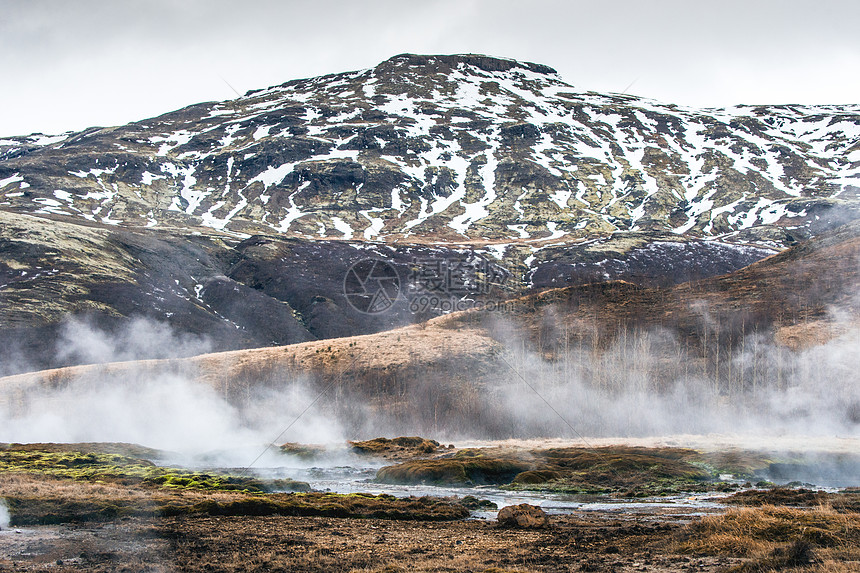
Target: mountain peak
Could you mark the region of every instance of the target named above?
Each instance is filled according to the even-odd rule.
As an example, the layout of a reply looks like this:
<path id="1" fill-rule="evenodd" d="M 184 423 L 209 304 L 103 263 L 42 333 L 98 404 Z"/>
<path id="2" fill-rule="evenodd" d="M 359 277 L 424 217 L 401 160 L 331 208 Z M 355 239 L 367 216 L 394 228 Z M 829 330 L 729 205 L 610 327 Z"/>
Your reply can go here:
<path id="1" fill-rule="evenodd" d="M 555 75 L 558 71 L 546 65 L 478 54 L 428 55 L 405 53 L 392 57 L 378 65 L 375 69 L 386 69 L 403 66 L 416 67 L 433 66 L 455 68 L 462 64 L 473 66 L 488 72 L 507 71 L 518 68 L 541 74 Z"/>
<path id="2" fill-rule="evenodd" d="M 797 106 L 694 110 L 628 96 L 585 92 L 565 82 L 547 66 L 473 54 L 445 55 L 400 54 L 369 69 L 296 80 L 232 100 L 200 104 L 120 128 L 60 136 L 0 140 L 0 205 L 31 214 L 77 217 L 112 225 L 201 225 L 225 232 L 358 240 L 553 244 L 607 236 L 620 231 L 666 233 L 780 247 L 860 215 L 860 171 L 856 150 L 860 135 L 860 115 L 856 106 Z"/>

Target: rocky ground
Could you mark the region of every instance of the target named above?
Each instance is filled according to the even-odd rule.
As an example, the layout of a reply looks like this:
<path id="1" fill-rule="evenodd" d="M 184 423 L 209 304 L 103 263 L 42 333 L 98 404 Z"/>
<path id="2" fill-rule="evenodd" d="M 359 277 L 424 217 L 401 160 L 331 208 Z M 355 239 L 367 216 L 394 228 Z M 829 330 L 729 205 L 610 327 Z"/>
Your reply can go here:
<path id="1" fill-rule="evenodd" d="M 0 534 L 0 547 L 7 557 L 0 560 L 0 570 L 21 571 L 51 570 L 56 571 L 309 571 L 321 572 L 474 571 L 488 572 L 543 571 L 669 571 L 684 570 L 715 571 L 741 560 L 725 557 L 685 555 L 667 552 L 685 526 L 677 523 L 621 521 L 597 517 L 561 516 L 553 519 L 549 528 L 538 530 L 501 529 L 494 522 L 476 521 L 425 523 L 371 519 L 347 519 L 277 516 L 245 516 L 241 517 L 181 517 L 157 519 L 132 519 L 108 523 L 34 527 Z"/>

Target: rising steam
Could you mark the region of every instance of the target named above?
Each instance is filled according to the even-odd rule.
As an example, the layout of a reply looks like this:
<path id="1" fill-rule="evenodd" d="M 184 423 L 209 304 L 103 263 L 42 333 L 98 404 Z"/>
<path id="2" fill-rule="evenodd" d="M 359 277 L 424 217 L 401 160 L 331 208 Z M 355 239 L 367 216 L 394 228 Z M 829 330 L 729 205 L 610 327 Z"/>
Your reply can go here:
<path id="1" fill-rule="evenodd" d="M 336 420 L 323 416 L 325 410 L 306 413 L 297 423 L 293 423 L 314 399 L 313 388 L 301 377 L 286 377 L 278 387 L 260 386 L 229 397 L 198 381 L 198 373 L 185 366 L 175 366 L 168 363 L 162 368 L 118 373 L 105 366 L 54 387 L 29 388 L 0 402 L 0 442 L 130 442 L 179 454 L 185 459 L 204 453 L 224 464 L 243 465 L 251 461 L 274 439 L 312 443 L 343 442 L 343 433 Z M 143 357 L 176 355 L 209 348 L 205 341 L 187 339 L 172 332 L 164 325 L 146 320 L 136 320 L 118 335 L 105 333 L 85 323 L 73 321 L 68 328 L 63 351 L 86 361 L 108 362 Z"/>
<path id="2" fill-rule="evenodd" d="M 147 318 L 139 317 L 133 318 L 121 328 L 112 332 L 107 332 L 94 326 L 91 322 L 73 317 L 66 321 L 63 326 L 57 348 L 58 357 L 65 363 L 80 364 L 102 363 L 149 359 L 177 358 L 203 354 L 211 351 L 212 343 L 207 337 L 184 333 L 177 333 L 169 325 Z"/>
<path id="3" fill-rule="evenodd" d="M 421 367 L 400 375 L 395 387 L 353 379 L 330 382 L 282 372 L 230 382 L 231 390 L 200 383 L 200 374 L 185 366 L 118 374 L 106 369 L 58 386 L 31 389 L 0 404 L 0 441 L 114 441 L 131 442 L 189 455 L 207 452 L 234 452 L 231 463 L 241 464 L 251 460 L 255 451 L 273 440 L 323 444 L 383 435 L 423 435 L 442 440 L 547 437 L 625 437 L 720 433 L 775 436 L 790 435 L 860 437 L 860 328 L 848 320 L 838 338 L 808 349 L 792 351 L 761 334 L 752 334 L 716 362 L 692 355 L 673 332 L 659 329 L 624 332 L 610 347 L 598 349 L 585 344 L 559 349 L 551 359 L 529 347 L 511 326 L 506 332 L 507 351 L 482 373 L 454 361 L 441 368 Z M 107 334 L 84 323 L 70 323 L 66 351 L 82 358 L 104 361 L 194 351 L 194 343 L 206 350 L 206 341 L 186 339 L 157 323 L 136 320 L 121 335 Z"/>
<path id="4" fill-rule="evenodd" d="M 0 498 L 0 530 L 8 529 L 10 525 L 11 520 L 10 515 L 8 508 L 4 499 Z"/>
<path id="5" fill-rule="evenodd" d="M 572 350 L 550 363 L 530 353 L 512 353 L 509 361 L 517 373 L 500 392 L 500 401 L 509 416 L 513 435 L 657 436 L 684 433 L 696 434 L 725 433 L 756 435 L 860 436 L 860 329 L 854 328 L 826 344 L 796 353 L 759 339 L 751 343 L 755 350 L 738 351 L 725 359 L 731 366 L 732 379 L 725 379 L 729 364 L 721 366 L 720 379 L 715 371 L 708 373 L 681 349 L 675 337 L 664 331 L 647 331 L 596 356 L 592 352 Z"/>

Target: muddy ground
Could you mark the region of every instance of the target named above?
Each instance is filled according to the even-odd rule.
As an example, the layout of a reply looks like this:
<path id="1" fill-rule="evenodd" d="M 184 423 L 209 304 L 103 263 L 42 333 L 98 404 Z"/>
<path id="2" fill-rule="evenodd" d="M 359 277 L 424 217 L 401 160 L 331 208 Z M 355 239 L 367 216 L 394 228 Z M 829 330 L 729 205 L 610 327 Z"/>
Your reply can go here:
<path id="1" fill-rule="evenodd" d="M 684 524 L 668 521 L 650 522 L 577 516 L 553 516 L 550 527 L 542 530 L 501 529 L 494 522 L 476 521 L 421 523 L 373 519 L 273 516 L 253 517 L 185 516 L 172 518 L 128 519 L 105 523 L 31 527 L 0 533 L 0 570 L 13 571 L 209 571 L 298 571 L 321 572 L 384 571 L 718 571 L 742 560 L 732 558 L 673 554 L 670 550 L 684 530 Z"/>

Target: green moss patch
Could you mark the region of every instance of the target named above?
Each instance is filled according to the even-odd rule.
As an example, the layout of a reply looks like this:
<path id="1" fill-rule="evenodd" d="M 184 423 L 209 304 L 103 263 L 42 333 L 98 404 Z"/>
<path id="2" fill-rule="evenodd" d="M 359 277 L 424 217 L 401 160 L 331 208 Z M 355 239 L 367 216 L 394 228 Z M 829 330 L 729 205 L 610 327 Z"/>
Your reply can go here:
<path id="1" fill-rule="evenodd" d="M 307 483 L 290 480 L 262 480 L 254 477 L 198 472 L 159 466 L 146 459 L 114 453 L 75 450 L 73 446 L 56 447 L 52 445 L 28 446 L 0 445 L 0 475 L 6 474 L 0 496 L 5 499 L 15 525 L 55 524 L 69 522 L 106 521 L 127 517 L 194 515 L 253 516 L 277 515 L 342 517 L 429 521 L 455 520 L 468 517 L 470 504 L 484 507 L 483 501 L 425 497 L 398 498 L 388 495 L 356 494 L 340 494 L 313 492 Z"/>
<path id="2" fill-rule="evenodd" d="M 304 482 L 288 479 L 265 480 L 249 477 L 189 472 L 181 470 L 143 479 L 144 483 L 173 488 L 187 488 L 209 490 L 262 492 L 267 493 L 282 491 L 305 492 L 312 491 L 310 485 Z"/>
<path id="3" fill-rule="evenodd" d="M 461 485 L 488 484 L 516 490 L 541 490 L 572 493 L 620 493 L 631 497 L 669 494 L 682 492 L 737 487 L 716 482 L 717 477 L 726 469 L 713 464 L 719 460 L 689 449 L 679 448 L 652 448 L 621 446 L 596 448 L 558 448 L 528 451 L 514 451 L 495 448 L 461 450 L 452 455 L 430 459 L 412 460 L 379 469 L 376 479 L 383 483 Z M 763 463 L 757 458 L 741 459 L 736 456 L 730 459 L 732 469 L 741 467 L 741 462 L 748 462 L 750 466 Z"/>
<path id="4" fill-rule="evenodd" d="M 469 514 L 468 509 L 454 500 L 444 499 L 426 496 L 420 497 L 397 498 L 390 495 L 340 494 L 313 492 L 309 493 L 279 494 L 249 497 L 255 503 L 266 499 L 268 509 L 254 509 L 254 511 L 271 511 L 276 514 L 293 515 L 314 515 L 336 517 L 369 517 L 387 519 L 433 521 L 442 521 L 466 518 Z M 237 507 L 235 503 L 220 507 L 217 511 L 242 512 L 244 506 Z"/>
<path id="5" fill-rule="evenodd" d="M 278 494 L 238 494 L 234 497 L 201 499 L 196 496 L 175 496 L 144 499 L 132 497 L 121 499 L 100 497 L 96 492 L 72 498 L 48 496 L 7 496 L 6 501 L 12 516 L 13 525 L 41 525 L 74 522 L 109 521 L 124 517 L 183 516 L 203 515 L 224 516 L 265 516 L 272 515 L 353 518 L 369 518 L 423 521 L 449 521 L 468 517 L 470 505 L 489 508 L 489 503 L 481 500 L 464 503 L 460 500 L 425 497 L 396 498 L 388 495 L 356 495 L 313 492 Z"/>
<path id="6" fill-rule="evenodd" d="M 531 466 L 528 462 L 508 459 L 477 458 L 456 459 L 452 458 L 408 461 L 397 465 L 381 468 L 377 473 L 376 480 L 385 483 L 428 484 L 452 485 L 495 484 L 509 483 L 519 473 L 529 470 Z"/>
<path id="7" fill-rule="evenodd" d="M 160 466 L 146 459 L 115 453 L 100 453 L 88 450 L 87 444 L 78 444 L 79 450 L 75 450 L 73 445 L 66 445 L 62 448 L 32 444 L 25 446 L 8 444 L 0 447 L 0 473 L 16 473 L 35 474 L 65 479 L 90 482 L 108 482 L 129 485 L 139 484 L 178 489 L 189 489 L 260 492 L 287 491 L 311 491 L 308 483 L 286 479 L 278 480 L 264 480 L 252 477 L 199 472 Z"/>
<path id="8" fill-rule="evenodd" d="M 399 437 L 391 439 L 381 437 L 370 440 L 348 442 L 355 452 L 360 454 L 381 455 L 396 453 L 404 453 L 412 455 L 431 454 L 436 452 L 441 447 L 440 443 L 434 440 L 430 440 L 420 437 Z"/>

